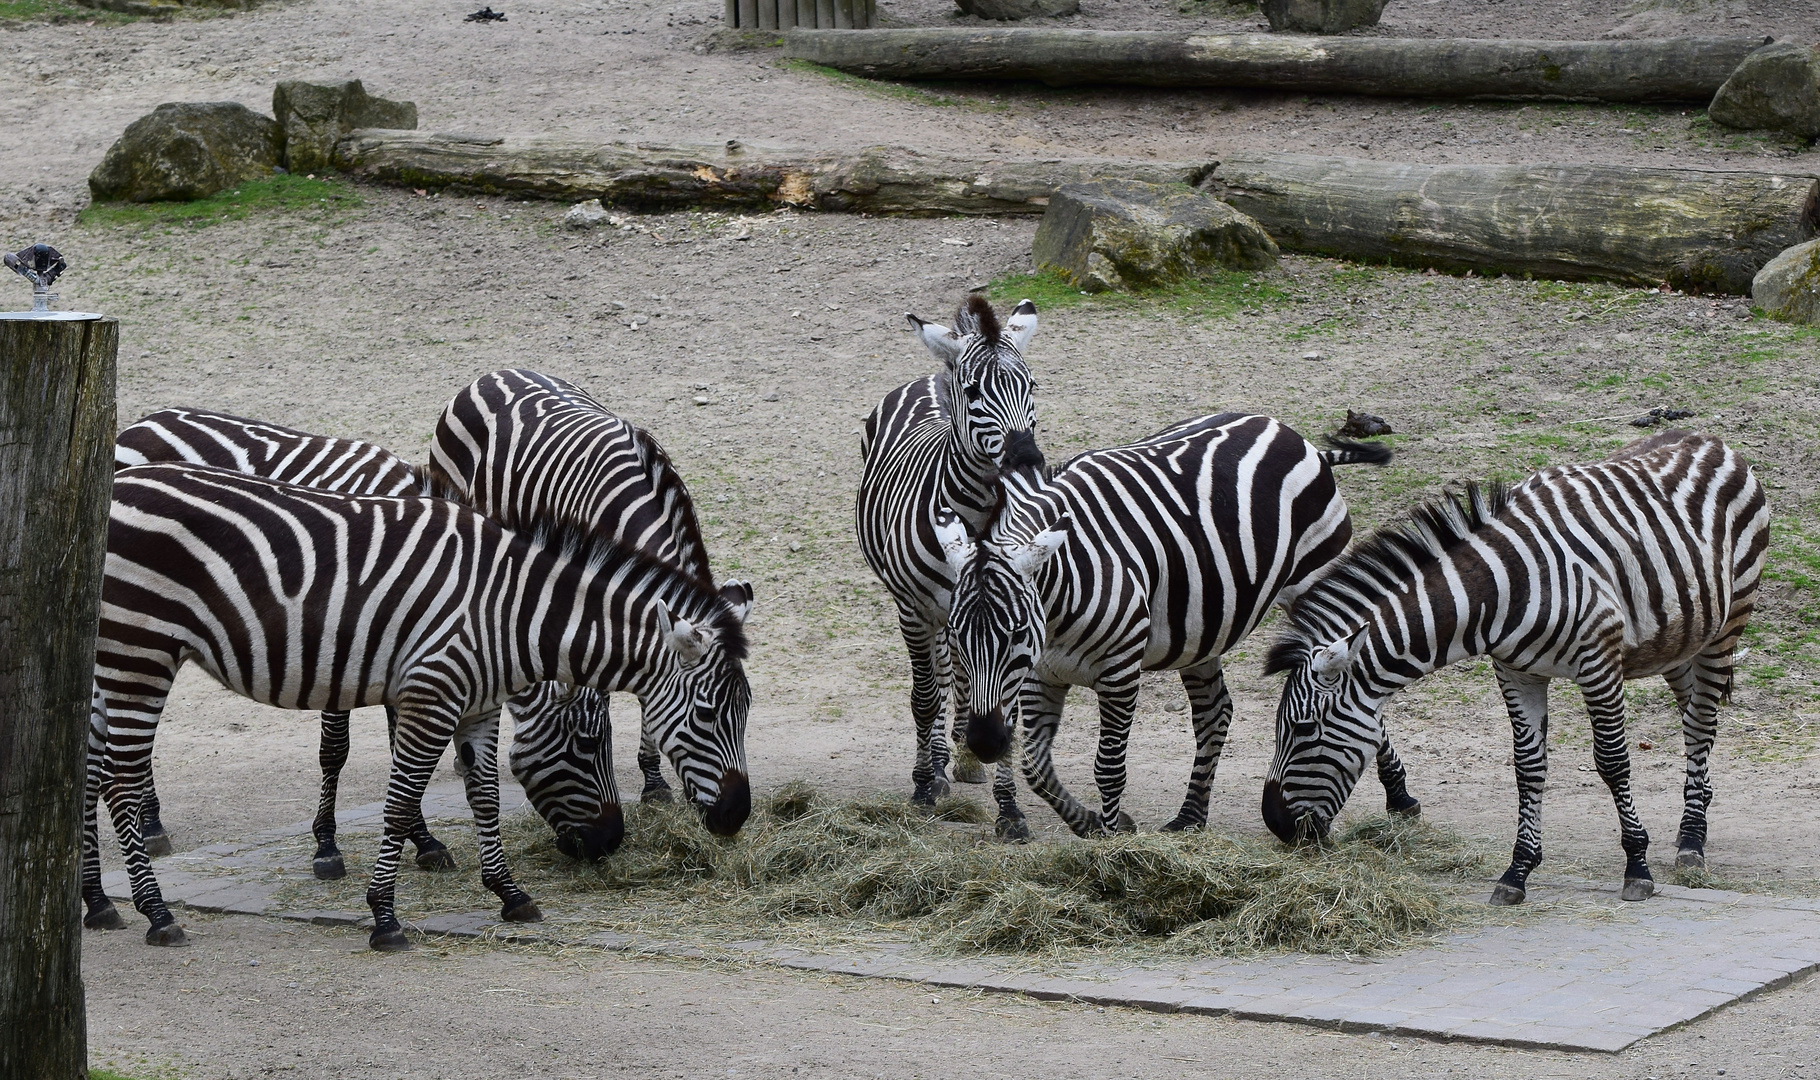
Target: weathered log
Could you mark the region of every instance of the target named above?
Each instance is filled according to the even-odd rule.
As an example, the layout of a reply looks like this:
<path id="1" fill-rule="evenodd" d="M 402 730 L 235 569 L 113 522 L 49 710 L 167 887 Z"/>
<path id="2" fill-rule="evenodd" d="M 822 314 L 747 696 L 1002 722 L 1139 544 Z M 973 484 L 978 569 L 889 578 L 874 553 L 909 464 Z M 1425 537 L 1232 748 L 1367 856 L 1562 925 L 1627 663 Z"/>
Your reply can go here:
<path id="1" fill-rule="evenodd" d="M 97 618 L 112 473 L 112 443 L 115 429 L 114 374 L 119 326 L 113 319 L 0 318 L 0 1076 L 76 1080 L 87 1076 L 85 1011 L 80 966 L 79 868 L 86 748 Z"/>
<path id="2" fill-rule="evenodd" d="M 1259 222 L 1284 249 L 1362 260 L 1447 269 L 1640 284 L 1745 294 L 1755 273 L 1785 248 L 1812 238 L 1820 226 L 1820 179 L 1806 175 L 1580 165 L 1426 165 L 1298 155 L 1227 156 L 1205 183 L 1211 191 Z"/>
<path id="3" fill-rule="evenodd" d="M 1171 87 L 1218 87 L 1387 96 L 1606 102 L 1708 101 L 1745 56 L 1769 40 L 1761 37 L 1571 41 L 1434 38 L 1316 37 L 1267 34 L 1210 35 L 1174 32 L 1017 28 L 889 29 L 854 35 L 799 29 L 785 36 L 785 54 L 860 75 L 901 79 L 980 79 L 1034 81 L 1052 85 L 1113 84 Z"/>
<path id="4" fill-rule="evenodd" d="M 518 140 L 373 129 L 354 132 L 337 145 L 337 165 L 355 175 L 402 186 L 575 200 L 598 198 L 607 203 L 650 209 L 693 207 L 770 208 L 786 205 L 807 209 L 911 215 L 1040 213 L 1059 186 L 1108 176 L 1160 183 L 1197 181 L 1211 169 L 1212 162 L 1167 162 L 1106 159 L 1054 159 L 1042 161 L 960 160 L 891 147 L 870 147 L 846 154 L 784 150 L 732 143 L 728 147 L 577 144 L 543 140 Z"/>

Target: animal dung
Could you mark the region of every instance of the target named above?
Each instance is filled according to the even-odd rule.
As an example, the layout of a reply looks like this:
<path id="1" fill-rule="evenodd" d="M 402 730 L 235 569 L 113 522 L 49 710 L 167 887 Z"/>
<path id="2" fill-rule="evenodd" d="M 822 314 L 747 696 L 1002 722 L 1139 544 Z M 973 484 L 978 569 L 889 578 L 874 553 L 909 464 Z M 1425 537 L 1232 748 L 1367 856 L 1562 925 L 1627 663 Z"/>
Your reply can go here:
<path id="1" fill-rule="evenodd" d="M 1694 417 L 1695 413 L 1689 410 L 1671 409 L 1656 407 L 1628 422 L 1631 426 L 1641 428 L 1652 427 L 1662 423 L 1677 421 Z"/>
<path id="2" fill-rule="evenodd" d="M 1355 412 L 1348 408 L 1346 421 L 1335 434 L 1340 437 L 1368 438 L 1395 434 L 1394 429 L 1381 417 L 1372 414 Z"/>
<path id="3" fill-rule="evenodd" d="M 489 6 L 467 15 L 463 21 L 467 22 L 486 23 L 508 21 L 505 12 L 496 12 Z"/>

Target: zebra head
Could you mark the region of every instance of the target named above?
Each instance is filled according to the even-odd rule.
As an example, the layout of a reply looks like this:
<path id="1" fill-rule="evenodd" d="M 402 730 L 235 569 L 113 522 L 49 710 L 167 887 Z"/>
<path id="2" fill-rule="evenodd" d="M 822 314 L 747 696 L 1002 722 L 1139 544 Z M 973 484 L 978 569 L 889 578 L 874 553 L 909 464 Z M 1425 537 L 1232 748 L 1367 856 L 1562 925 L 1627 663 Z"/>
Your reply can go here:
<path id="1" fill-rule="evenodd" d="M 992 537 L 975 544 L 960 521 L 949 513 L 938 523 L 937 531 L 954 584 L 948 607 L 948 640 L 951 659 L 967 689 L 966 726 L 968 747 L 983 763 L 1001 760 L 1012 746 L 1022 685 L 1046 645 L 1047 616 L 1036 582 L 1038 572 L 1058 551 L 1068 536 L 1066 518 L 1028 540 Z"/>
<path id="2" fill-rule="evenodd" d="M 532 805 L 555 832 L 557 850 L 570 857 L 592 862 L 617 850 L 624 837 L 623 815 L 613 771 L 606 694 L 592 688 L 546 682 L 508 700 L 507 707 L 515 722 L 510 767 Z"/>
<path id="3" fill-rule="evenodd" d="M 1003 328 L 989 302 L 974 294 L 958 310 L 951 328 L 906 314 L 927 349 L 943 363 L 948 397 L 946 403 L 959 443 L 968 454 L 996 464 L 1001 458 L 1011 433 L 1034 430 L 1033 383 L 1022 355 L 1038 326 L 1035 303 L 1027 299 L 1020 302 Z"/>
<path id="4" fill-rule="evenodd" d="M 1326 644 L 1311 644 L 1292 632 L 1272 647 L 1265 673 L 1285 672 L 1287 676 L 1278 711 L 1276 750 L 1263 792 L 1262 810 L 1266 825 L 1286 844 L 1323 838 L 1382 741 L 1381 697 L 1371 692 L 1357 670 L 1369 633 L 1361 629 Z"/>
<path id="5" fill-rule="evenodd" d="M 654 606 L 658 638 L 669 659 L 654 686 L 640 697 L 646 713 L 646 728 L 674 766 L 689 796 L 704 813 L 707 826 L 715 835 L 732 836 L 740 829 L 750 813 L 750 792 L 744 753 L 744 736 L 751 692 L 743 664 L 748 649 L 742 626 L 751 608 L 753 593 L 749 584 L 729 580 L 716 594 L 698 589 L 679 595 L 676 609 L 660 598 Z"/>

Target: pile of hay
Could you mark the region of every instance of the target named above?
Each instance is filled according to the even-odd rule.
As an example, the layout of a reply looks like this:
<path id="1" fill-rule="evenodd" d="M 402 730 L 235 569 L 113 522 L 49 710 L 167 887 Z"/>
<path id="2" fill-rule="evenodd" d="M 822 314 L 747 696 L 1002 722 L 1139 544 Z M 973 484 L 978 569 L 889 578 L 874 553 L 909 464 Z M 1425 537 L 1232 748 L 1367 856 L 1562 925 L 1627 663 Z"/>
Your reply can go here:
<path id="1" fill-rule="evenodd" d="M 804 941 L 883 930 L 946 952 L 1054 952 L 1160 942 L 1173 951 L 1230 954 L 1276 951 L 1369 954 L 1433 934 L 1455 923 L 1462 912 L 1448 885 L 1462 874 L 1481 871 L 1481 857 L 1455 838 L 1422 824 L 1375 820 L 1351 827 L 1322 848 L 1288 849 L 1273 842 L 1209 833 L 1145 834 L 1085 842 L 1070 839 L 1011 846 L 951 823 L 989 821 L 988 810 L 968 800 L 949 800 L 932 816 L 898 799 L 831 801 L 803 785 L 790 785 L 762 804 L 738 838 L 713 837 L 687 806 L 638 807 L 629 814 L 627 845 L 610 858 L 582 866 L 556 853 L 548 830 L 533 816 L 511 821 L 505 838 L 524 883 L 554 916 L 589 911 L 616 928 L 734 940 L 765 936 Z"/>

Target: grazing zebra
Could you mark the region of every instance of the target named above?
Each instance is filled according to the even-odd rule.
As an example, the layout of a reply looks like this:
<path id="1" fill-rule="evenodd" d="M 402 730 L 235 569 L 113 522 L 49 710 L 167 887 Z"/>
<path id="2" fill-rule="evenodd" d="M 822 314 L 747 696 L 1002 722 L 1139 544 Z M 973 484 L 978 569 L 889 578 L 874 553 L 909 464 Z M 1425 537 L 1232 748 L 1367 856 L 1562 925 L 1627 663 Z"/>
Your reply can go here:
<path id="1" fill-rule="evenodd" d="M 210 465 L 258 477 L 355 495 L 399 495 L 424 493 L 424 481 L 413 465 L 373 443 L 314 434 L 208 410 L 173 408 L 154 412 L 120 432 L 115 442 L 115 470 L 156 462 Z M 335 814 L 339 777 L 349 755 L 349 712 L 329 711 L 321 713 L 320 763 L 323 775 L 318 811 L 311 827 L 317 846 L 312 871 L 323 880 L 344 877 L 345 861 L 337 846 Z M 167 855 L 173 849 L 160 815 L 160 803 L 148 772 L 140 829 L 148 856 Z M 410 831 L 419 868 L 437 871 L 456 869 L 454 858 L 420 818 Z M 98 769 L 104 758 L 91 754 L 89 770 Z M 388 732 L 395 728 L 395 711 L 388 706 Z"/>
<path id="2" fill-rule="evenodd" d="M 958 309 L 952 329 L 907 315 L 926 348 L 944 363 L 942 372 L 892 390 L 867 417 L 861 447 L 865 463 L 857 501 L 856 528 L 861 554 L 897 602 L 901 631 L 910 656 L 917 755 L 912 774 L 914 802 L 930 805 L 947 792 L 949 750 L 940 725 L 950 674 L 944 634 L 950 577 L 937 532 L 938 514 L 946 507 L 970 525 L 983 524 L 994 503 L 994 479 L 1009 436 L 1034 429 L 1033 384 L 1022 355 L 1038 326 L 1035 304 L 1022 300 L 1003 329 L 989 302 L 976 294 Z M 1011 780 L 1008 762 L 1000 779 Z"/>
<path id="3" fill-rule="evenodd" d="M 714 588 L 706 547 L 686 485 L 662 448 L 650 434 L 614 415 L 584 391 L 559 378 L 524 370 L 501 370 L 481 377 L 450 400 L 438 422 L 427 472 L 442 489 L 510 529 L 529 531 L 559 523 L 588 529 L 676 566 L 705 588 Z M 523 759 L 525 769 L 559 758 L 580 763 L 594 760 L 587 748 L 606 739 L 610 728 L 604 700 L 591 733 L 569 728 L 570 738 Z M 671 792 L 661 773 L 650 727 L 642 733 L 638 761 L 644 779 L 643 802 L 668 801 Z M 515 751 L 512 766 L 522 783 L 521 760 Z M 736 595 L 747 587 L 731 581 L 724 588 Z"/>
<path id="4" fill-rule="evenodd" d="M 1583 691 L 1593 732 L 1595 766 L 1613 794 L 1626 857 L 1624 900 L 1645 900 L 1654 889 L 1646 858 L 1648 837 L 1632 806 L 1623 696 L 1624 680 L 1660 674 L 1680 704 L 1687 765 L 1678 862 L 1703 867 L 1710 785 L 1707 770 L 1717 707 L 1730 694 L 1735 644 L 1753 609 L 1769 536 L 1764 494 L 1747 463 L 1718 439 L 1672 430 L 1627 445 L 1601 463 L 1545 469 L 1514 488 L 1472 486 L 1417 509 L 1408 524 L 1383 530 L 1349 554 L 1290 609 L 1288 628 L 1272 649 L 1266 670 L 1287 672 L 1277 725 L 1277 750 L 1264 791 L 1263 814 L 1271 830 L 1285 840 L 1324 833 L 1344 803 L 1368 751 L 1382 739 L 1381 711 L 1389 696 L 1432 671 L 1475 655 L 1490 654 L 1511 717 L 1520 820 L 1511 864 L 1491 894 L 1491 904 L 1519 904 L 1541 855 L 1540 807 L 1547 762 L 1547 692 L 1551 678 L 1571 678 Z"/>
<path id="5" fill-rule="evenodd" d="M 968 733 L 997 732 L 1001 753 L 1009 748 L 1020 710 L 1026 732 L 1024 770 L 1029 784 L 1079 836 L 1136 829 L 1120 806 L 1126 782 L 1126 754 L 1142 670 L 1178 670 L 1191 705 L 1196 751 L 1185 800 L 1166 830 L 1202 827 L 1232 712 L 1220 658 L 1247 636 L 1273 604 L 1292 598 L 1343 551 L 1352 533 L 1348 509 L 1329 466 L 1359 462 L 1382 465 L 1392 457 L 1387 447 L 1338 441 L 1320 450 L 1284 424 L 1263 415 L 1222 414 L 1185 421 L 1132 445 L 1083 453 L 1049 476 L 1034 440 L 1022 432 L 1011 437 L 995 514 L 977 544 L 959 521 L 949 520 L 939 529 L 953 582 L 949 627 L 954 664 L 967 686 Z M 1051 750 L 1067 693 L 1075 684 L 1095 690 L 1101 718 L 1095 769 L 1101 810 L 1090 811 L 1068 792 L 1055 773 Z M 1419 812 L 1388 739 L 1379 754 L 1389 807 L 1405 815 Z M 1029 835 L 1008 776 L 995 784 L 1000 836 Z"/>
<path id="6" fill-rule="evenodd" d="M 483 882 L 500 897 L 505 920 L 536 921 L 542 913 L 512 879 L 498 837 L 497 710 L 503 699 L 545 681 L 640 694 L 689 794 L 704 803 L 709 830 L 731 836 L 750 813 L 742 738 L 751 695 L 743 668 L 748 591 L 733 602 L 665 563 L 578 530 L 551 530 L 543 540 L 514 533 L 452 501 L 421 497 L 358 497 L 273 482 L 212 468 L 154 463 L 116 474 L 94 679 L 106 714 L 107 800 L 132 879 L 135 907 L 149 919 L 148 944 L 180 944 L 184 934 L 164 905 L 138 832 L 141 794 L 159 716 L 179 666 L 190 659 L 238 694 L 282 708 L 341 710 L 389 703 L 399 711 L 383 841 L 367 894 L 375 921 L 369 945 L 384 952 L 409 947 L 392 905 L 399 854 L 434 766 L 454 738 L 477 828 Z M 84 894 L 94 922 L 113 905 L 98 890 Z M 99 883 L 97 846 L 85 849 L 85 882 Z"/>

